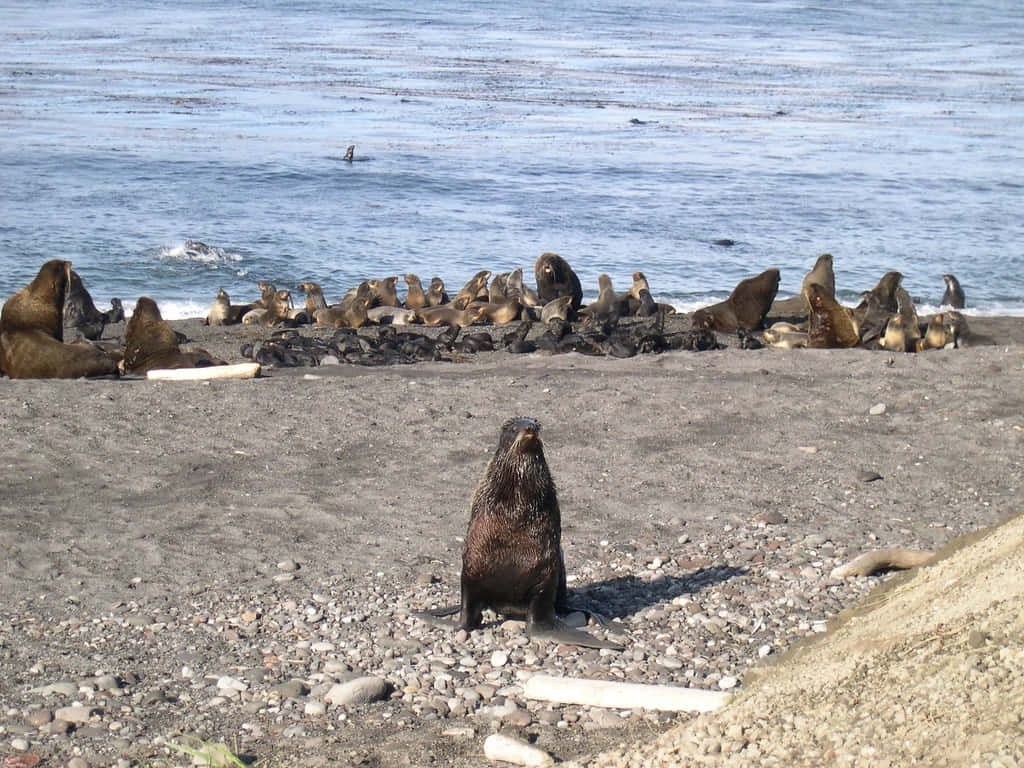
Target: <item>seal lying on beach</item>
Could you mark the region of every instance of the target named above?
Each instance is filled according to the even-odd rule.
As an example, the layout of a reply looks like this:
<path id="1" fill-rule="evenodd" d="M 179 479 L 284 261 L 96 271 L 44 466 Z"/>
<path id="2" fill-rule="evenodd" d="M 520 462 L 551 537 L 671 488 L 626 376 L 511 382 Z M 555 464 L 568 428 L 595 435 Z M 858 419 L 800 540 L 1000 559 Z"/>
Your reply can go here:
<path id="1" fill-rule="evenodd" d="M 565 568 L 560 542 L 561 522 L 556 490 L 545 459 L 538 422 L 529 418 L 511 418 L 502 426 L 498 445 L 472 497 L 470 519 L 463 552 L 459 626 L 468 631 L 481 626 L 483 609 L 488 608 L 506 616 L 525 617 L 527 632 L 533 638 L 580 646 L 621 650 L 622 646 L 601 640 L 566 625 L 557 618 L 556 611 L 568 610 Z M 428 619 L 453 614 L 456 609 L 444 609 L 423 616 Z"/>
<path id="2" fill-rule="evenodd" d="M 32 281 L 8 299 L 0 312 L 0 371 L 13 378 L 76 378 L 84 376 L 118 375 L 118 361 L 116 357 L 86 342 L 69 344 L 63 343 L 64 307 L 71 280 L 71 262 L 62 260 L 52 260 L 45 263 Z"/>
<path id="3" fill-rule="evenodd" d="M 203 349 L 197 348 L 187 351 L 180 350 L 177 334 L 163 318 L 156 303 L 152 298 L 144 296 L 139 298 L 125 329 L 123 365 L 126 371 L 143 375 L 150 370 L 200 367 L 226 364 L 222 360 L 215 358 Z"/>

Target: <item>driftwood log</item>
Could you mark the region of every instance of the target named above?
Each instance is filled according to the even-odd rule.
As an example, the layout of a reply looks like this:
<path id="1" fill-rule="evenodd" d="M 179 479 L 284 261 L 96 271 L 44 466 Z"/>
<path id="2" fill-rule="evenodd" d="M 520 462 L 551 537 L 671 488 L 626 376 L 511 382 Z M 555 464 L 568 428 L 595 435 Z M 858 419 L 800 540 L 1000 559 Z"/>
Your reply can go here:
<path id="1" fill-rule="evenodd" d="M 227 365 L 221 365 L 192 368 L 170 369 L 155 369 L 147 372 L 147 379 L 154 380 L 183 380 L 242 379 L 254 378 L 260 374 L 260 365 L 256 362 Z"/>
<path id="2" fill-rule="evenodd" d="M 934 556 L 934 552 L 921 550 L 891 549 L 886 549 L 864 553 L 848 563 L 832 570 L 831 574 L 832 578 L 844 578 L 850 576 L 866 576 L 885 570 L 902 570 L 917 567 L 924 564 Z"/>
<path id="3" fill-rule="evenodd" d="M 663 685 L 653 685 L 535 675 L 526 682 L 524 693 L 526 698 L 562 703 L 618 709 L 649 709 L 665 711 L 690 711 L 705 712 L 715 710 L 724 704 L 730 695 L 722 692 Z"/>
<path id="4" fill-rule="evenodd" d="M 548 766 L 553 764 L 553 759 L 548 753 L 521 740 L 501 733 L 493 733 L 484 740 L 484 755 L 490 760 L 526 766 Z"/>

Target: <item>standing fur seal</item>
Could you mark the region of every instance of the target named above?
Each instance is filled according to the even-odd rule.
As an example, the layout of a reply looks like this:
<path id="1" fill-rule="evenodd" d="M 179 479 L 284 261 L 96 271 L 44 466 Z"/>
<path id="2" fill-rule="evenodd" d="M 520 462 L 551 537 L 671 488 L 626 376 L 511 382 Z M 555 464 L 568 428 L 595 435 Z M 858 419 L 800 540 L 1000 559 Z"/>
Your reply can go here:
<path id="1" fill-rule="evenodd" d="M 86 342 L 70 344 L 63 344 L 64 304 L 70 284 L 71 262 L 62 260 L 52 260 L 45 263 L 32 281 L 8 299 L 0 312 L 0 373 L 5 373 L 12 378 L 76 378 L 84 376 L 117 375 L 117 358 Z"/>
<path id="2" fill-rule="evenodd" d="M 527 631 L 530 637 L 581 646 L 622 650 L 621 646 L 601 640 L 566 625 L 557 618 L 556 611 L 568 609 L 565 569 L 560 541 L 561 529 L 560 511 L 555 486 L 546 462 L 540 437 L 540 424 L 532 418 L 511 418 L 502 426 L 498 446 L 473 494 L 468 528 L 463 553 L 459 626 L 466 631 L 481 627 L 483 610 L 489 608 L 503 615 L 525 618 Z M 433 615 L 447 615 L 443 610 Z"/>
<path id="3" fill-rule="evenodd" d="M 432 307 L 440 306 L 449 303 L 449 297 L 446 291 L 444 282 L 440 277 L 436 276 L 431 279 L 427 292 L 426 290 L 427 306 Z"/>
<path id="4" fill-rule="evenodd" d="M 957 309 L 962 309 L 965 305 L 965 297 L 964 292 L 955 276 L 951 274 L 944 274 L 943 279 L 946 285 L 946 289 L 939 306 L 948 306 Z"/>
<path id="5" fill-rule="evenodd" d="M 748 331 L 760 330 L 777 292 L 780 278 L 780 271 L 776 268 L 771 268 L 754 277 L 745 279 L 739 283 L 725 301 L 697 310 L 691 320 L 693 328 L 713 330 L 724 332 L 734 332 L 741 327 Z"/>

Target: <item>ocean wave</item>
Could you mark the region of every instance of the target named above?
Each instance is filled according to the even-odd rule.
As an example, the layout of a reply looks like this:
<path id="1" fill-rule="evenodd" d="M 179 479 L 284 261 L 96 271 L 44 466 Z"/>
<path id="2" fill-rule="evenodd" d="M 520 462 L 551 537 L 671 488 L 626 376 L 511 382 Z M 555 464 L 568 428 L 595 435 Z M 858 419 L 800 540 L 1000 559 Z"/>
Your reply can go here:
<path id="1" fill-rule="evenodd" d="M 186 261 L 200 263 L 217 264 L 229 262 L 239 262 L 243 257 L 239 254 L 229 252 L 217 246 L 211 246 L 199 240 L 187 239 L 182 243 L 171 246 L 164 246 L 159 253 L 160 259 Z"/>

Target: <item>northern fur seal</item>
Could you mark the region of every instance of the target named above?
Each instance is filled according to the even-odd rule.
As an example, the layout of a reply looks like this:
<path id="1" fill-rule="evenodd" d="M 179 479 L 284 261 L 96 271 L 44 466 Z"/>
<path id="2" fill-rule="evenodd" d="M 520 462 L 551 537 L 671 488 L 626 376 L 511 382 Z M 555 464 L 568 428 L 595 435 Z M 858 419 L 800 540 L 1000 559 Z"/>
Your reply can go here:
<path id="1" fill-rule="evenodd" d="M 479 298 L 486 301 L 487 297 L 487 289 L 488 281 L 491 275 L 490 270 L 480 270 L 470 280 L 465 283 L 450 303 L 455 309 L 465 309 L 470 303 L 475 301 Z"/>
<path id="2" fill-rule="evenodd" d="M 957 309 L 962 309 L 965 305 L 965 294 L 956 277 L 951 274 L 944 274 L 943 278 L 946 288 L 939 306 L 948 306 Z"/>
<path id="3" fill-rule="evenodd" d="M 815 282 L 804 284 L 803 293 L 809 312 L 808 319 L 807 346 L 813 348 L 845 348 L 857 346 L 860 342 L 860 333 L 852 310 L 839 304 L 825 286 Z"/>
<path id="4" fill-rule="evenodd" d="M 449 297 L 446 291 L 444 281 L 439 277 L 435 276 L 431 280 L 426 292 L 427 306 L 432 307 L 440 306 L 449 303 Z"/>
<path id="5" fill-rule="evenodd" d="M 100 338 L 106 326 L 124 320 L 123 303 L 117 298 L 111 299 L 111 310 L 101 313 L 96 307 L 80 276 L 75 270 L 71 270 L 69 287 L 65 300 L 63 320 L 64 326 L 74 331 L 89 340 L 96 340 Z"/>
<path id="6" fill-rule="evenodd" d="M 189 351 L 180 350 L 176 333 L 162 317 L 156 302 L 152 298 L 144 296 L 139 298 L 125 329 L 124 346 L 124 367 L 126 371 L 141 374 L 151 370 L 201 367 L 225 364 L 222 360 L 215 358 L 203 349 L 195 348 Z"/>
<path id="7" fill-rule="evenodd" d="M 0 311 L 0 371 L 13 378 L 76 378 L 84 376 L 116 375 L 118 370 L 117 358 L 88 343 L 63 344 L 64 306 L 71 279 L 71 262 L 62 260 L 52 260 L 45 263 L 32 281 L 9 298 Z"/>
<path id="8" fill-rule="evenodd" d="M 725 332 L 735 332 L 740 326 L 749 331 L 760 330 L 765 317 L 771 307 L 778 289 L 781 272 L 775 268 L 771 268 L 754 277 L 745 279 L 739 283 L 725 301 L 697 310 L 692 317 L 692 327 Z"/>
<path id="9" fill-rule="evenodd" d="M 418 309 L 428 306 L 428 300 L 423 288 L 419 277 L 411 272 L 403 276 L 408 288 L 404 302 L 404 306 L 408 309 Z"/>
<path id="10" fill-rule="evenodd" d="M 461 328 L 466 327 L 483 319 L 484 313 L 484 308 L 482 304 L 475 304 L 461 310 L 454 308 L 454 302 L 446 305 L 416 310 L 417 315 L 424 324 L 431 325 L 443 324 L 448 325 L 456 325 Z"/>
<path id="11" fill-rule="evenodd" d="M 534 269 L 538 295 L 542 306 L 562 296 L 572 296 L 571 313 L 578 311 L 582 303 L 582 289 L 580 280 L 567 261 L 556 253 L 544 252 L 535 262 Z"/>
<path id="12" fill-rule="evenodd" d="M 805 276 L 802 282 L 801 291 L 802 295 L 807 285 L 811 283 L 816 283 L 824 288 L 829 296 L 835 297 L 835 280 L 833 264 L 833 256 L 829 253 L 823 253 L 817 259 L 814 266 Z"/>
<path id="13" fill-rule="evenodd" d="M 303 292 L 305 296 L 304 308 L 310 319 L 314 318 L 317 311 L 328 308 L 321 285 L 315 282 L 308 281 L 298 284 L 297 289 Z"/>
<path id="14" fill-rule="evenodd" d="M 581 646 L 622 650 L 622 646 L 601 640 L 566 625 L 557 618 L 556 611 L 569 610 L 563 555 L 560 542 L 561 524 L 557 493 L 544 454 L 540 436 L 540 424 L 532 418 L 511 418 L 502 426 L 498 446 L 473 494 L 468 528 L 463 551 L 459 626 L 468 631 L 481 626 L 483 610 L 489 608 L 500 614 L 525 619 L 527 632 L 533 638 Z M 443 610 L 432 615 L 449 615 Z"/>

